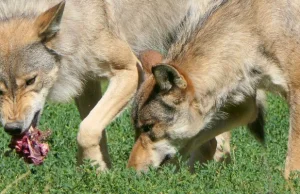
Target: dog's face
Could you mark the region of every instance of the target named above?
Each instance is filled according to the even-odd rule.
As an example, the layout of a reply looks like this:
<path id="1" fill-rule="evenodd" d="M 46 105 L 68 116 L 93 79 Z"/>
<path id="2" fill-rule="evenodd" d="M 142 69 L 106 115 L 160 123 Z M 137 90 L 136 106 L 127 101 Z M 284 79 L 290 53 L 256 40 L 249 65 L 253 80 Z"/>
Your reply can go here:
<path id="1" fill-rule="evenodd" d="M 139 90 L 134 102 L 133 111 L 133 119 L 135 127 L 139 134 L 138 136 L 130 157 L 128 166 L 133 167 L 138 170 L 146 170 L 150 166 L 157 167 L 175 155 L 177 151 L 181 150 L 185 146 L 187 141 L 196 136 L 201 123 L 201 113 L 198 111 L 194 97 L 194 93 L 192 84 L 182 71 L 175 67 L 165 64 L 160 64 L 152 68 L 152 74 L 146 75 L 146 79 Z"/>
<path id="2" fill-rule="evenodd" d="M 1 122 L 6 132 L 11 135 L 19 135 L 25 132 L 32 126 L 36 126 L 50 88 L 51 88 L 57 77 L 59 56 L 53 51 L 49 45 L 56 34 L 58 30 L 58 26 L 61 18 L 64 6 L 64 1 L 33 19 L 21 19 L 15 18 L 6 21 L 0 21 L 0 98 L 0 112 Z"/>

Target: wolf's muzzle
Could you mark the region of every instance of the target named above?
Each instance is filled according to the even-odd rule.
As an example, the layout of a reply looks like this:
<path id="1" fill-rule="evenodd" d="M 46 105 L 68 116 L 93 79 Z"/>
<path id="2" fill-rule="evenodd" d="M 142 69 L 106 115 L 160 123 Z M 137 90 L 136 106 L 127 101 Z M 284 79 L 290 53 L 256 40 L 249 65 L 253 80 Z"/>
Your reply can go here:
<path id="1" fill-rule="evenodd" d="M 173 158 L 171 154 L 167 154 L 164 158 L 160 164 L 160 166 L 164 164 Z"/>
<path id="2" fill-rule="evenodd" d="M 5 132 L 9 134 L 10 135 L 20 135 L 22 131 L 23 126 L 23 122 L 11 122 L 13 123 L 9 123 L 5 124 L 4 128 Z"/>

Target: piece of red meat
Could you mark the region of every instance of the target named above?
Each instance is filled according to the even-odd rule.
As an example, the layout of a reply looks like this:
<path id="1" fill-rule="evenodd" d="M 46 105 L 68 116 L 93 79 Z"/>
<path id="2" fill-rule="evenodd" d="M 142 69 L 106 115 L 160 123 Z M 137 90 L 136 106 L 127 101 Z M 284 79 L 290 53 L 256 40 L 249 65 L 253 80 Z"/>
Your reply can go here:
<path id="1" fill-rule="evenodd" d="M 48 130 L 44 132 L 41 131 L 36 128 L 31 128 L 27 133 L 22 136 L 18 136 L 12 137 L 11 142 L 9 145 L 10 148 L 15 149 L 18 154 L 19 154 L 21 158 L 22 156 L 26 162 L 35 164 L 36 165 L 42 164 L 44 159 L 49 151 L 49 145 L 43 142 L 49 137 L 51 133 L 50 130 Z"/>

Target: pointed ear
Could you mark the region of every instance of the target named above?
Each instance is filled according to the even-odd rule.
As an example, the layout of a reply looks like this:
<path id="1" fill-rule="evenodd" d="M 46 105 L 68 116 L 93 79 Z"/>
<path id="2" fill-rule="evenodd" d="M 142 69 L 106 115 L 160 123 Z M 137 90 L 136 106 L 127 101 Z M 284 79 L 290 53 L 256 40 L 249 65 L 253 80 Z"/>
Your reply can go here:
<path id="1" fill-rule="evenodd" d="M 140 54 L 140 59 L 145 73 L 151 74 L 151 71 L 152 67 L 162 62 L 163 58 L 163 55 L 157 51 L 153 50 L 146 50 L 148 51 L 143 51 L 141 55 Z"/>
<path id="2" fill-rule="evenodd" d="M 178 88 L 183 89 L 187 88 L 187 82 L 183 76 L 184 75 L 181 75 L 177 69 L 170 65 L 164 64 L 161 64 L 157 65 L 152 68 L 152 72 L 154 76 L 157 83 L 162 90 L 170 90 L 173 86 L 177 86 Z"/>
<path id="3" fill-rule="evenodd" d="M 60 23 L 62 18 L 65 5 L 65 0 L 58 4 L 39 15 L 35 22 L 35 26 L 36 26 L 38 31 L 38 35 L 42 40 L 43 41 L 47 41 L 54 37 L 59 30 Z"/>

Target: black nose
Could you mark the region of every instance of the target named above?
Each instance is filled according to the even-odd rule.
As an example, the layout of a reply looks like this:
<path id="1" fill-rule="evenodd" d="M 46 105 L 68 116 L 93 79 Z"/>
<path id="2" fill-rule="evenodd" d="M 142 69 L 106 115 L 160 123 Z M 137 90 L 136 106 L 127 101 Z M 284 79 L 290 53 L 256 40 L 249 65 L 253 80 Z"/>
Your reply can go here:
<path id="1" fill-rule="evenodd" d="M 4 128 L 5 132 L 6 132 L 11 135 L 20 135 L 22 131 L 23 123 L 21 122 L 12 122 L 14 123 L 9 123 L 5 124 Z"/>
<path id="2" fill-rule="evenodd" d="M 170 160 L 172 158 L 171 154 L 167 154 L 164 159 L 166 161 Z"/>
<path id="3" fill-rule="evenodd" d="M 171 159 L 172 159 L 172 158 L 171 154 L 167 154 L 163 160 L 160 165 L 163 165 L 164 164 Z"/>

